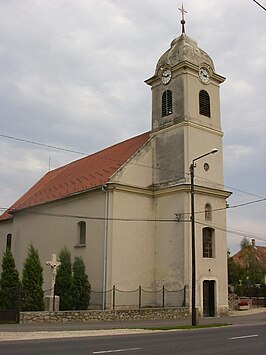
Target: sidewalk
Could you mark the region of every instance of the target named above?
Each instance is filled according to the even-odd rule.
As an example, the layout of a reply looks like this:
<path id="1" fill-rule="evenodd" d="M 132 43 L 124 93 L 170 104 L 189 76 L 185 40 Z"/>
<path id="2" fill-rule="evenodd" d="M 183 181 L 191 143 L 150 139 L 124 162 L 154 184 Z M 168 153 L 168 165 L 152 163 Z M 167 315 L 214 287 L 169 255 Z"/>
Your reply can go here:
<path id="1" fill-rule="evenodd" d="M 229 311 L 229 316 L 235 317 L 236 316 L 245 316 L 255 314 L 266 312 L 266 308 L 262 308 L 263 307 L 259 308 L 254 308 L 247 310 L 241 310 L 243 311 L 237 310 L 233 310 Z"/>
<path id="2" fill-rule="evenodd" d="M 150 328 L 171 327 L 191 324 L 191 318 L 186 319 L 174 319 L 154 321 L 149 320 L 137 321 L 113 322 L 78 323 L 60 323 L 38 324 L 0 324 L 0 341 L 30 340 L 73 337 L 103 336 L 110 335 L 138 334 L 151 332 L 151 330 L 144 328 Z M 217 323 L 237 325 L 237 324 L 264 323 L 266 324 L 266 308 L 256 308 L 244 311 L 230 311 L 230 315 L 226 317 L 201 318 L 199 321 L 200 324 L 212 324 Z"/>

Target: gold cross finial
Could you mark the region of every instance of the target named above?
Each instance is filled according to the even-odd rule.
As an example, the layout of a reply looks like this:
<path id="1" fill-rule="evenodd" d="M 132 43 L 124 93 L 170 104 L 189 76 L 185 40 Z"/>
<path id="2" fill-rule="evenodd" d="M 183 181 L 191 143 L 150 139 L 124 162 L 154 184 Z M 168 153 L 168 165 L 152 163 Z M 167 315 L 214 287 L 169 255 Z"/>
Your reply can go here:
<path id="1" fill-rule="evenodd" d="M 182 16 L 181 22 L 182 28 L 182 33 L 185 33 L 185 13 L 186 13 L 188 12 L 184 9 L 183 4 L 182 2 L 182 7 L 177 9 L 181 12 Z"/>

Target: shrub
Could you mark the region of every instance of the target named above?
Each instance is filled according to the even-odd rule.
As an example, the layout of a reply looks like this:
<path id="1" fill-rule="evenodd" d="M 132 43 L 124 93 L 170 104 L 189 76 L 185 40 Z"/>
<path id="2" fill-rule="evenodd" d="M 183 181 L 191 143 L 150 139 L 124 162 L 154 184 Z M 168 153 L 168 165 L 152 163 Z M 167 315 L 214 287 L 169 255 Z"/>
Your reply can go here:
<path id="1" fill-rule="evenodd" d="M 28 251 L 28 255 L 24 263 L 23 271 L 22 276 L 22 292 L 21 309 L 25 311 L 40 311 L 44 310 L 44 298 L 43 300 L 44 294 L 42 289 L 43 279 L 43 269 L 39 257 L 38 251 L 34 248 L 32 244 L 31 244 Z"/>
<path id="2" fill-rule="evenodd" d="M 87 309 L 89 305 L 90 295 L 91 286 L 88 280 L 88 276 L 85 271 L 85 265 L 83 259 L 80 257 L 75 257 L 73 265 L 73 273 L 72 290 L 73 304 L 73 308 L 77 310 Z"/>
<path id="3" fill-rule="evenodd" d="M 56 278 L 55 289 L 55 294 L 59 296 L 60 298 L 60 310 L 69 310 L 73 308 L 72 295 L 71 291 L 72 281 L 72 273 L 71 256 L 69 251 L 65 248 L 64 247 L 59 254 L 59 259 L 61 263 L 61 265 L 59 266 Z"/>
<path id="4" fill-rule="evenodd" d="M 18 309 L 19 304 L 19 297 L 20 285 L 19 274 L 16 268 L 14 259 L 10 248 L 7 249 L 3 256 L 2 265 L 2 271 L 0 281 L 0 308 L 6 310 Z"/>

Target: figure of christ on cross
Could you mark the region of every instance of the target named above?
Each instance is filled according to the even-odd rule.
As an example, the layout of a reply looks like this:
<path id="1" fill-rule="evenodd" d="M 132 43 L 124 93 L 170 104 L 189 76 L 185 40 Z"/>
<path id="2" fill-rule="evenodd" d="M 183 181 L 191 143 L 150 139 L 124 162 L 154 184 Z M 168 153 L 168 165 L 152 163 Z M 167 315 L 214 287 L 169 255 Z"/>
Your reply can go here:
<path id="1" fill-rule="evenodd" d="M 56 258 L 56 254 L 52 254 L 52 256 L 51 261 L 47 261 L 46 264 L 47 265 L 51 267 L 52 278 L 51 285 L 51 298 L 55 297 L 54 296 L 54 289 L 55 283 L 57 272 L 58 267 L 61 265 L 61 262 L 57 261 Z"/>

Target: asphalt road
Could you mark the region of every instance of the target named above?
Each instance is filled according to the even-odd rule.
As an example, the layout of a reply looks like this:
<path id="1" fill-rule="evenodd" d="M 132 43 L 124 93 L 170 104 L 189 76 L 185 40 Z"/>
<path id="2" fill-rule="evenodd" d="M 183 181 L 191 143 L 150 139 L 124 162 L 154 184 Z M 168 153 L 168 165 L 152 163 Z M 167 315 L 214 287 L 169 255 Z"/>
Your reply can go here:
<path id="1" fill-rule="evenodd" d="M 236 325 L 224 327 L 176 331 L 158 332 L 154 332 L 146 334 L 92 337 L 38 340 L 3 342 L 0 343 L 0 354 L 22 354 L 55 355 L 106 354 L 120 354 L 139 355 L 190 354 L 196 355 L 219 354 L 249 354 L 264 355 L 266 347 L 266 329 L 265 324 L 251 325 Z"/>
<path id="2" fill-rule="evenodd" d="M 20 332 L 24 331 L 28 332 L 43 331 L 66 331 L 74 330 L 72 331 L 85 330 L 112 329 L 120 329 L 125 328 L 129 329 L 136 328 L 146 328 L 168 326 L 191 325 L 191 318 L 186 319 L 176 319 L 154 320 L 146 320 L 105 322 L 91 322 L 69 323 L 52 323 L 40 324 L 36 323 L 28 324 L 0 324 L 0 332 Z M 240 316 L 215 317 L 205 318 L 201 318 L 199 322 L 201 324 L 221 323 L 234 324 L 253 324 L 264 323 L 266 328 L 266 309 L 261 309 L 259 313 L 257 313 L 246 315 L 244 313 Z"/>

